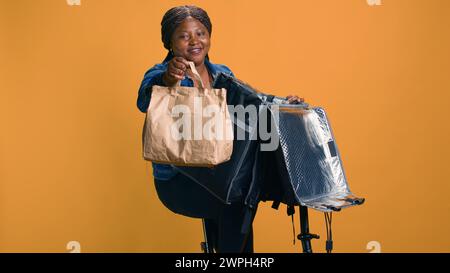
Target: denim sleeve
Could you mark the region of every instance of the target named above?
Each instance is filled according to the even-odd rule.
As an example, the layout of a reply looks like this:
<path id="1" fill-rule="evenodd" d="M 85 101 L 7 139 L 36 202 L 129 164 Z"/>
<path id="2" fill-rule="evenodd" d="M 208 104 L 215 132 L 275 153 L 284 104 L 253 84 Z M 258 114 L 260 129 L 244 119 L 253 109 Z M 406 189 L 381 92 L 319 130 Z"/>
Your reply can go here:
<path id="1" fill-rule="evenodd" d="M 137 106 L 141 112 L 146 113 L 150 103 L 151 93 L 151 89 L 153 85 L 157 85 L 164 86 L 163 82 L 162 77 L 166 69 L 165 65 L 158 64 L 148 70 L 145 74 L 138 92 Z"/>

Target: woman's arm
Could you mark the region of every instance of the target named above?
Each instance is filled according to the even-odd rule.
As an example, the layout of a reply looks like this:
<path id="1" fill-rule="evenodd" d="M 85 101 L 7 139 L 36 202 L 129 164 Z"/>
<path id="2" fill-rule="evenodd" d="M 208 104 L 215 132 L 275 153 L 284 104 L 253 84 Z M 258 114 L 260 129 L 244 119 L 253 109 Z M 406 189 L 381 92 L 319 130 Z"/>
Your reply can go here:
<path id="1" fill-rule="evenodd" d="M 157 85 L 164 86 L 164 83 L 162 78 L 164 73 L 166 70 L 166 65 L 158 64 L 153 67 L 146 72 L 142 81 L 141 85 L 139 89 L 137 101 L 137 106 L 141 112 L 146 113 L 148 107 L 150 103 L 151 93 L 151 89 L 153 85 Z"/>

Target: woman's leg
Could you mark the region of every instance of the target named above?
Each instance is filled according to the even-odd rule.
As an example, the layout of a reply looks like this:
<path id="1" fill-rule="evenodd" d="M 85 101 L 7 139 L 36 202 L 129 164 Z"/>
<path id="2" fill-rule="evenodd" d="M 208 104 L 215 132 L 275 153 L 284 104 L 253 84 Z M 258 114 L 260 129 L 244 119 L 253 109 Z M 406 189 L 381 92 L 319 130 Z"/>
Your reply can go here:
<path id="1" fill-rule="evenodd" d="M 221 201 L 191 179 L 179 173 L 173 178 L 167 181 L 155 180 L 155 185 L 158 196 L 161 202 L 170 210 L 175 213 L 194 218 L 202 218 L 217 219 L 223 205 Z"/>
<path id="2" fill-rule="evenodd" d="M 155 180 L 155 185 L 158 196 L 160 200 L 168 209 L 177 214 L 195 218 L 203 218 L 205 221 L 205 231 L 207 235 L 209 247 L 217 251 L 218 231 L 217 221 L 224 205 L 220 200 L 215 197 L 205 189 L 187 177 L 181 174 L 179 174 L 170 180 L 166 181 Z"/>
<path id="3" fill-rule="evenodd" d="M 201 218 L 205 219 L 207 236 L 211 238 L 210 244 L 217 252 L 222 253 L 230 252 L 235 253 L 244 252 L 249 253 L 253 252 L 253 231 L 251 227 L 248 234 L 242 234 L 241 231 L 246 210 L 246 208 L 243 204 L 239 203 L 228 205 L 224 204 L 205 189 L 189 178 L 180 173 L 170 180 L 166 181 L 155 180 L 155 185 L 158 196 L 161 201 L 168 209 L 177 214 L 195 218 Z"/>
<path id="4" fill-rule="evenodd" d="M 250 223 L 249 233 L 245 234 L 241 232 L 245 218 L 245 214 L 247 210 L 244 204 L 239 204 L 224 205 L 218 221 L 218 233 L 217 252 L 222 253 L 253 253 L 253 233 L 252 224 Z"/>

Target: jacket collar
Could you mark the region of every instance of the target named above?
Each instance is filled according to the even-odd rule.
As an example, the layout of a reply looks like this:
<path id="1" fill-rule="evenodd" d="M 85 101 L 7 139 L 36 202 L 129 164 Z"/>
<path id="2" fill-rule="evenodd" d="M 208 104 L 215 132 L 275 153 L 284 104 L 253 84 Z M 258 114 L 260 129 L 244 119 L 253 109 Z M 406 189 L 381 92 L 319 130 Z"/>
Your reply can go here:
<path id="1" fill-rule="evenodd" d="M 213 81 L 216 79 L 218 72 L 214 65 L 211 62 L 210 63 L 208 59 L 205 59 L 205 64 L 213 79 Z"/>

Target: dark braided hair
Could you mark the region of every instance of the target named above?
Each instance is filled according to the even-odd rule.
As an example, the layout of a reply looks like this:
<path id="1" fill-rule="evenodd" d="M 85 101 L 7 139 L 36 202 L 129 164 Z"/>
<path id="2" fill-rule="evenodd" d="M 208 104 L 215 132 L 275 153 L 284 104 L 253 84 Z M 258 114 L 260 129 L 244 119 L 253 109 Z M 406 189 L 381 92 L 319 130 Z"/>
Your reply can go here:
<path id="1" fill-rule="evenodd" d="M 211 36 L 212 30 L 212 25 L 209 17 L 206 11 L 196 6 L 190 5 L 185 5 L 183 6 L 173 7 L 166 12 L 161 22 L 161 31 L 162 41 L 165 48 L 169 50 L 168 54 L 164 61 L 168 61 L 174 57 L 170 49 L 170 45 L 172 36 L 176 28 L 188 17 L 192 17 L 198 20 L 205 26 Z M 205 58 L 209 59 L 208 54 Z"/>

